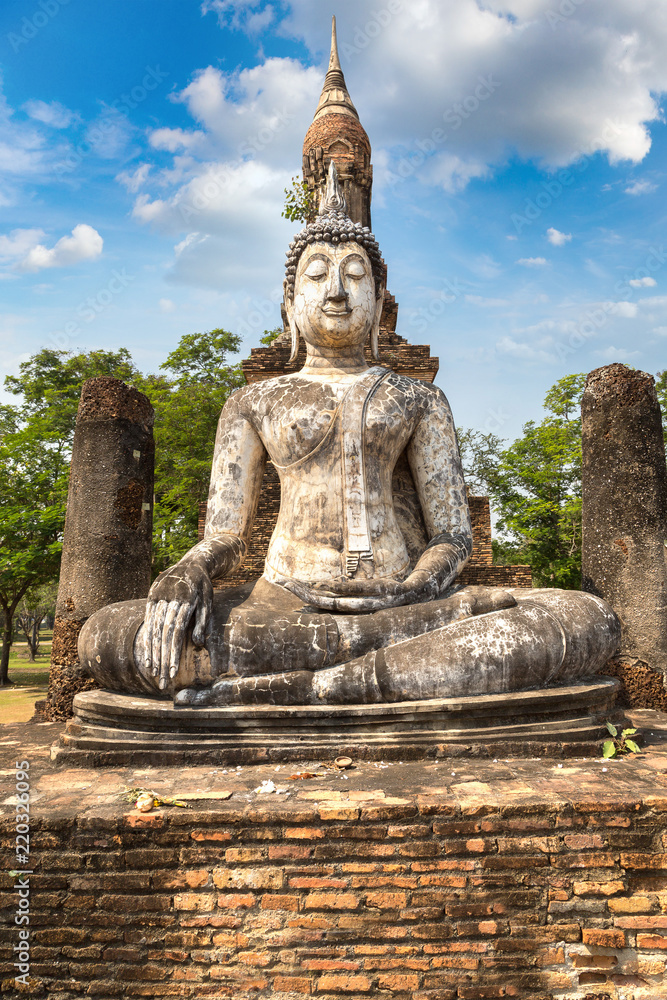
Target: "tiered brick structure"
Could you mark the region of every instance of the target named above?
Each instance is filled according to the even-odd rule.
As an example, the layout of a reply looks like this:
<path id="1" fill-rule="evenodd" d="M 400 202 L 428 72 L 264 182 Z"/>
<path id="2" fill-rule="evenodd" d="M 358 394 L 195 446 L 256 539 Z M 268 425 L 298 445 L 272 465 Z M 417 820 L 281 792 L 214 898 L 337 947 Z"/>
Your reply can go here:
<path id="1" fill-rule="evenodd" d="M 370 143 L 347 89 L 338 56 L 335 17 L 332 21 L 332 41 L 329 67 L 314 119 L 304 139 L 303 152 L 303 176 L 317 204 L 326 184 L 327 174 L 331 160 L 335 161 L 339 180 L 347 202 L 349 216 L 354 221 L 371 228 L 371 200 L 372 172 Z"/>

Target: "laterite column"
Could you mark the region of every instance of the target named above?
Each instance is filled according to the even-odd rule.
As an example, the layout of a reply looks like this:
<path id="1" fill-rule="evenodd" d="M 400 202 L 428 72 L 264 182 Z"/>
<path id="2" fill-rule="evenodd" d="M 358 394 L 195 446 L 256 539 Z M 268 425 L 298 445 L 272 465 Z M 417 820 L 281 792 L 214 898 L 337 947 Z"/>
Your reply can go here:
<path id="1" fill-rule="evenodd" d="M 76 642 L 83 624 L 96 611 L 107 604 L 146 596 L 150 585 L 154 459 L 153 410 L 147 396 L 113 377 L 97 377 L 84 382 L 74 436 L 60 579 L 54 628 L 50 680 L 46 714 L 50 720 L 62 719 L 71 714 L 73 697 L 77 692 L 95 685 L 80 669 Z"/>
<path id="2" fill-rule="evenodd" d="M 652 376 L 617 363 L 594 370 L 588 376 L 582 402 L 583 494 L 582 588 L 607 600 L 622 620 L 621 656 L 617 660 L 617 674 L 623 681 L 630 704 L 667 709 L 664 681 L 667 670 L 667 566 L 664 549 L 667 538 L 667 471 L 660 409 Z"/>

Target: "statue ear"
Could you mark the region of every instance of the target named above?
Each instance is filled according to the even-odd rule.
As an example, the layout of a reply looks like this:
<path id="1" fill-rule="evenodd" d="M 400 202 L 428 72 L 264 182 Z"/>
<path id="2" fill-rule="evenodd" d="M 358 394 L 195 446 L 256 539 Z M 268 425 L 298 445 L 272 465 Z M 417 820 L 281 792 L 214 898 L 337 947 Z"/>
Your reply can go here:
<path id="1" fill-rule="evenodd" d="M 379 335 L 380 325 L 384 302 L 384 286 L 379 289 L 378 295 L 376 298 L 375 313 L 371 330 L 371 354 L 374 361 L 379 362 Z"/>
<path id="2" fill-rule="evenodd" d="M 284 305 L 291 336 L 291 352 L 288 364 L 295 361 L 299 350 L 299 333 L 294 314 L 294 301 L 289 289 L 286 280 L 283 285 L 284 293 Z"/>

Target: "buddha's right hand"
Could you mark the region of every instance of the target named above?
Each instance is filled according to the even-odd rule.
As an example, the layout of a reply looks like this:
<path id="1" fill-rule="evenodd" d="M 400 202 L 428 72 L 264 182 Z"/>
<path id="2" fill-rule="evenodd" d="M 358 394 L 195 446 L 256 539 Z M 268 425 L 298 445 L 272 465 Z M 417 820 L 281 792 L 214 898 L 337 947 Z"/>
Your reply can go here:
<path id="1" fill-rule="evenodd" d="M 192 637 L 196 645 L 204 646 L 212 608 L 213 589 L 205 559 L 188 553 L 181 561 L 158 576 L 151 587 L 147 602 L 143 633 L 145 666 L 149 675 L 158 679 L 159 690 L 165 690 L 169 679 L 176 676 L 186 633 L 193 614 L 195 619 Z"/>

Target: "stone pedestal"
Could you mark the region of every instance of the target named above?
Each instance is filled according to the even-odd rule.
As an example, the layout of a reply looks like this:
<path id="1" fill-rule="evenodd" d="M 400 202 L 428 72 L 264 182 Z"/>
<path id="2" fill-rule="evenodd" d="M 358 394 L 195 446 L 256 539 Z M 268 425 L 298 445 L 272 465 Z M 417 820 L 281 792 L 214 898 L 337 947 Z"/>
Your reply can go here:
<path id="1" fill-rule="evenodd" d="M 582 400 L 583 494 L 582 559 L 583 589 L 602 597 L 612 606 L 622 622 L 621 670 L 644 673 L 635 701 L 643 706 L 660 708 L 667 665 L 667 566 L 665 556 L 667 533 L 667 475 L 660 409 L 652 376 L 616 363 L 590 372 Z"/>
<path id="2" fill-rule="evenodd" d="M 343 753 L 364 760 L 407 760 L 459 756 L 582 756 L 598 753 L 606 719 L 611 718 L 619 683 L 612 678 L 598 677 L 586 682 L 547 689 L 443 699 L 363 705 L 176 707 L 169 701 L 91 690 L 75 696 L 72 718 L 51 757 L 66 766 L 227 765 L 329 760 Z"/>
<path id="3" fill-rule="evenodd" d="M 154 454 L 153 410 L 146 396 L 113 377 L 97 377 L 83 384 L 74 437 L 60 579 L 54 628 L 49 692 L 45 713 L 50 720 L 64 718 L 71 713 L 72 700 L 77 691 L 93 686 L 93 682 L 82 674 L 77 656 L 77 640 L 83 624 L 94 612 L 108 604 L 147 595 L 150 583 Z"/>

